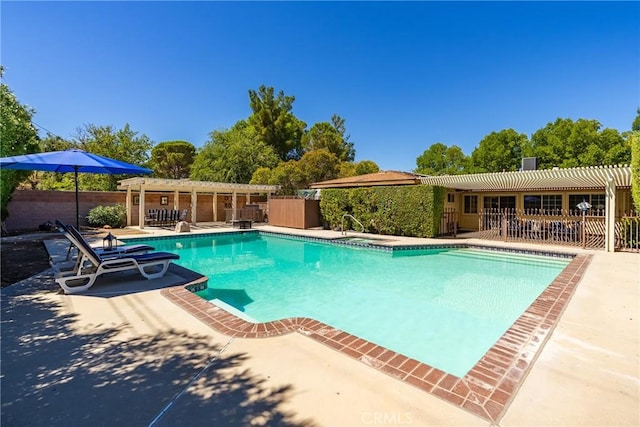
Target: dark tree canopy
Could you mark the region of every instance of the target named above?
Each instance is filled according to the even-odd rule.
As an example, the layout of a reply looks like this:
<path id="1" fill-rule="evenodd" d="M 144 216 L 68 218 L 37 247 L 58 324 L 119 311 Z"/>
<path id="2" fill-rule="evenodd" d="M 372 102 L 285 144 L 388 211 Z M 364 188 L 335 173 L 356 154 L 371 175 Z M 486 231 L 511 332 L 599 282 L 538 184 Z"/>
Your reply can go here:
<path id="1" fill-rule="evenodd" d="M 32 171 L 26 179 L 21 183 L 21 187 L 44 190 L 73 190 L 75 186 L 73 174 L 37 171 Z M 47 136 L 39 141 L 40 152 L 63 151 L 69 149 L 74 148 L 74 143 L 57 136 L 48 133 Z"/>
<path id="2" fill-rule="evenodd" d="M 380 170 L 379 166 L 373 161 L 369 160 L 364 160 L 356 163 L 355 171 L 355 175 L 362 175 L 379 172 Z"/>
<path id="3" fill-rule="evenodd" d="M 138 136 L 138 132 L 132 130 L 127 122 L 123 129 L 117 130 L 112 125 L 98 126 L 91 124 L 85 125 L 77 130 L 74 145 L 85 151 L 139 166 L 145 166 L 149 160 L 149 152 L 152 146 L 151 140 L 144 134 Z M 81 188 L 87 190 L 115 191 L 119 180 L 123 179 L 123 175 L 91 174 L 79 174 L 79 180 Z"/>
<path id="4" fill-rule="evenodd" d="M 21 104 L 6 84 L 0 83 L 0 148 L 2 157 L 34 153 L 39 151 L 38 139 L 39 139 L 37 131 L 32 122 L 32 118 L 35 112 L 28 106 Z M 1 201 L 0 214 L 3 222 L 7 215 L 7 207 L 12 194 L 19 183 L 29 175 L 29 171 L 1 170 L 0 175 L 0 197 Z M 3 73 L 3 69 L 0 65 L 0 78 Z"/>
<path id="5" fill-rule="evenodd" d="M 155 145 L 151 151 L 150 167 L 154 170 L 154 175 L 159 178 L 178 179 L 188 178 L 190 176 L 191 166 L 194 160 L 196 153 L 195 147 L 190 143 L 186 141 L 166 141 Z"/>
<path id="6" fill-rule="evenodd" d="M 415 170 L 416 173 L 428 175 L 451 175 L 464 173 L 466 169 L 468 161 L 461 148 L 455 145 L 448 147 L 444 144 L 439 142 L 432 145 L 419 156 L 416 161 L 417 167 Z"/>
<path id="7" fill-rule="evenodd" d="M 300 188 L 308 188 L 311 183 L 323 181 L 337 178 L 338 174 L 340 161 L 334 154 L 325 149 L 319 149 L 305 153 L 299 161 L 299 164 L 303 174 L 304 180 L 303 186 Z"/>
<path id="8" fill-rule="evenodd" d="M 262 167 L 273 168 L 278 164 L 279 159 L 273 148 L 262 141 L 254 128 L 245 121 L 239 121 L 229 130 L 214 131 L 210 135 L 210 139 L 197 154 L 191 169 L 191 179 L 207 181 L 237 183 L 249 183 L 254 172 Z"/>
<path id="9" fill-rule="evenodd" d="M 325 149 L 334 154 L 340 161 L 352 162 L 355 157 L 355 150 L 352 143 L 347 141 L 349 136 L 345 137 L 344 119 L 337 115 L 333 115 L 332 119 L 332 123 L 326 122 L 319 122 L 314 124 L 304 135 L 302 141 L 302 146 L 305 151 L 312 151 L 320 149 Z"/>
<path id="10" fill-rule="evenodd" d="M 543 128 L 535 132 L 531 138 L 531 154 L 538 158 L 538 164 L 540 168 L 547 169 L 554 167 L 562 168 L 584 166 L 592 166 L 612 164 L 629 164 L 631 157 L 631 149 L 628 141 L 616 130 L 608 128 L 600 130 L 601 124 L 595 120 L 580 119 L 576 120 L 558 118 L 555 122 L 549 123 Z"/>
<path id="11" fill-rule="evenodd" d="M 281 160 L 296 159 L 301 156 L 301 139 L 307 124 L 299 119 L 291 112 L 296 97 L 286 96 L 282 90 L 276 96 L 274 88 L 263 85 L 257 90 L 249 90 L 250 105 L 252 113 L 247 122 L 255 129 L 260 140 L 273 148 Z"/>
<path id="12" fill-rule="evenodd" d="M 488 172 L 517 171 L 521 166 L 522 158 L 527 156 L 529 149 L 529 143 L 526 135 L 517 133 L 514 129 L 506 129 L 498 132 L 493 132 L 483 138 L 476 149 L 471 153 L 471 168 L 473 172 Z"/>

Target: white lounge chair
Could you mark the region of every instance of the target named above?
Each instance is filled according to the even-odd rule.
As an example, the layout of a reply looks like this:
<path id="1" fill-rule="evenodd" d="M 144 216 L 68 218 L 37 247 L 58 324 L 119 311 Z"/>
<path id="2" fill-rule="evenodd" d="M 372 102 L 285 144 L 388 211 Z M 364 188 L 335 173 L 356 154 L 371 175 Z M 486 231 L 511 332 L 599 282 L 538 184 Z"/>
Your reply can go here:
<path id="1" fill-rule="evenodd" d="M 78 250 L 78 255 L 75 263 L 71 269 L 68 262 L 73 248 L 77 249 L 77 245 L 73 244 L 72 239 L 80 240 L 84 240 L 79 231 L 74 226 L 65 224 L 58 220 L 55 221 L 57 229 L 70 241 L 70 245 L 66 260 L 57 263 L 50 257 L 49 262 L 56 272 L 67 271 L 77 271 L 80 266 L 86 261 L 86 256 Z M 151 246 L 143 244 L 135 244 L 116 247 L 110 250 L 106 249 L 93 247 L 94 251 L 103 259 L 107 259 L 131 255 L 132 254 L 144 254 L 156 249 Z"/>
<path id="2" fill-rule="evenodd" d="M 95 251 L 73 226 L 67 226 L 65 236 L 78 248 L 80 261 L 78 268 L 70 271 L 57 271 L 55 280 L 67 294 L 71 294 L 86 291 L 94 284 L 97 278 L 103 274 L 122 271 L 137 270 L 147 279 L 153 279 L 163 277 L 171 262 L 178 259 L 180 255 L 164 252 L 152 252 L 140 254 L 123 254 L 119 256 L 102 256 Z"/>

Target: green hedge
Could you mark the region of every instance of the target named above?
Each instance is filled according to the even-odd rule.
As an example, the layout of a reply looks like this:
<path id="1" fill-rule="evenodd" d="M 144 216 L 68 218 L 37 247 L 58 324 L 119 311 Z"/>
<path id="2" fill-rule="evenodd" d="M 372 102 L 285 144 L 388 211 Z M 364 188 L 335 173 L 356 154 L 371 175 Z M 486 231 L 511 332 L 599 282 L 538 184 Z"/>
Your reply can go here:
<path id="1" fill-rule="evenodd" d="M 631 134 L 630 138 L 632 154 L 631 155 L 631 164 L 632 186 L 632 195 L 636 210 L 640 210 L 640 131 L 636 131 Z"/>
<path id="2" fill-rule="evenodd" d="M 365 227 L 366 231 L 386 235 L 393 235 L 419 237 L 433 237 L 437 234 L 444 205 L 445 188 L 422 185 L 413 186 L 375 187 L 368 187 L 349 189 L 323 189 L 321 194 L 320 207 L 325 226 L 332 229 L 341 229 L 344 214 L 349 214 L 358 219 Z M 344 218 L 344 228 L 359 230 L 359 226 L 353 224 L 350 218 Z"/>

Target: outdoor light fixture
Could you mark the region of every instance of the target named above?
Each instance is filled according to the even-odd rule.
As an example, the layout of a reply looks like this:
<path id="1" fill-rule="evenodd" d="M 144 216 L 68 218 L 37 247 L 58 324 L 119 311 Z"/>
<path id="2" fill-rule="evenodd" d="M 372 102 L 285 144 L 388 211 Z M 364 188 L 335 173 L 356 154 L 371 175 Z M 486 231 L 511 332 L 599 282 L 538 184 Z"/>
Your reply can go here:
<path id="1" fill-rule="evenodd" d="M 108 251 L 112 251 L 116 246 L 117 248 L 117 238 L 110 233 L 108 233 L 108 234 L 103 240 L 103 250 Z"/>
<path id="2" fill-rule="evenodd" d="M 584 200 L 583 198 L 583 201 L 577 205 L 575 206 L 584 213 L 588 210 L 592 208 L 592 205 Z"/>
<path id="3" fill-rule="evenodd" d="M 581 227 L 582 233 L 581 231 L 582 239 L 582 247 L 585 248 L 586 246 L 586 213 L 590 208 L 591 210 L 592 205 L 585 200 L 583 198 L 583 201 L 577 205 L 576 206 L 582 213 L 582 222 Z"/>

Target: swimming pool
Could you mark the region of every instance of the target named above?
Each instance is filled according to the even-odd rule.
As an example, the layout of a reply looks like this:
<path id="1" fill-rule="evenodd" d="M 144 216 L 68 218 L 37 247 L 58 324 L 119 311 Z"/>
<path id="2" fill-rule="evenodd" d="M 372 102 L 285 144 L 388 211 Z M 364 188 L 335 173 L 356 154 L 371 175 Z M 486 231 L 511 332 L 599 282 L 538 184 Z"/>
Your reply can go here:
<path id="1" fill-rule="evenodd" d="M 334 245 L 283 237 L 263 236 L 256 232 L 239 234 L 148 241 L 159 250 L 180 253 L 179 264 L 209 276 L 209 287 L 199 294 L 206 299 L 224 301 L 246 319 L 261 322 L 291 317 L 310 317 L 457 376 L 463 377 L 563 269 L 570 260 L 544 257 L 492 253 L 470 249 L 448 249 L 374 250 L 346 245 Z"/>

